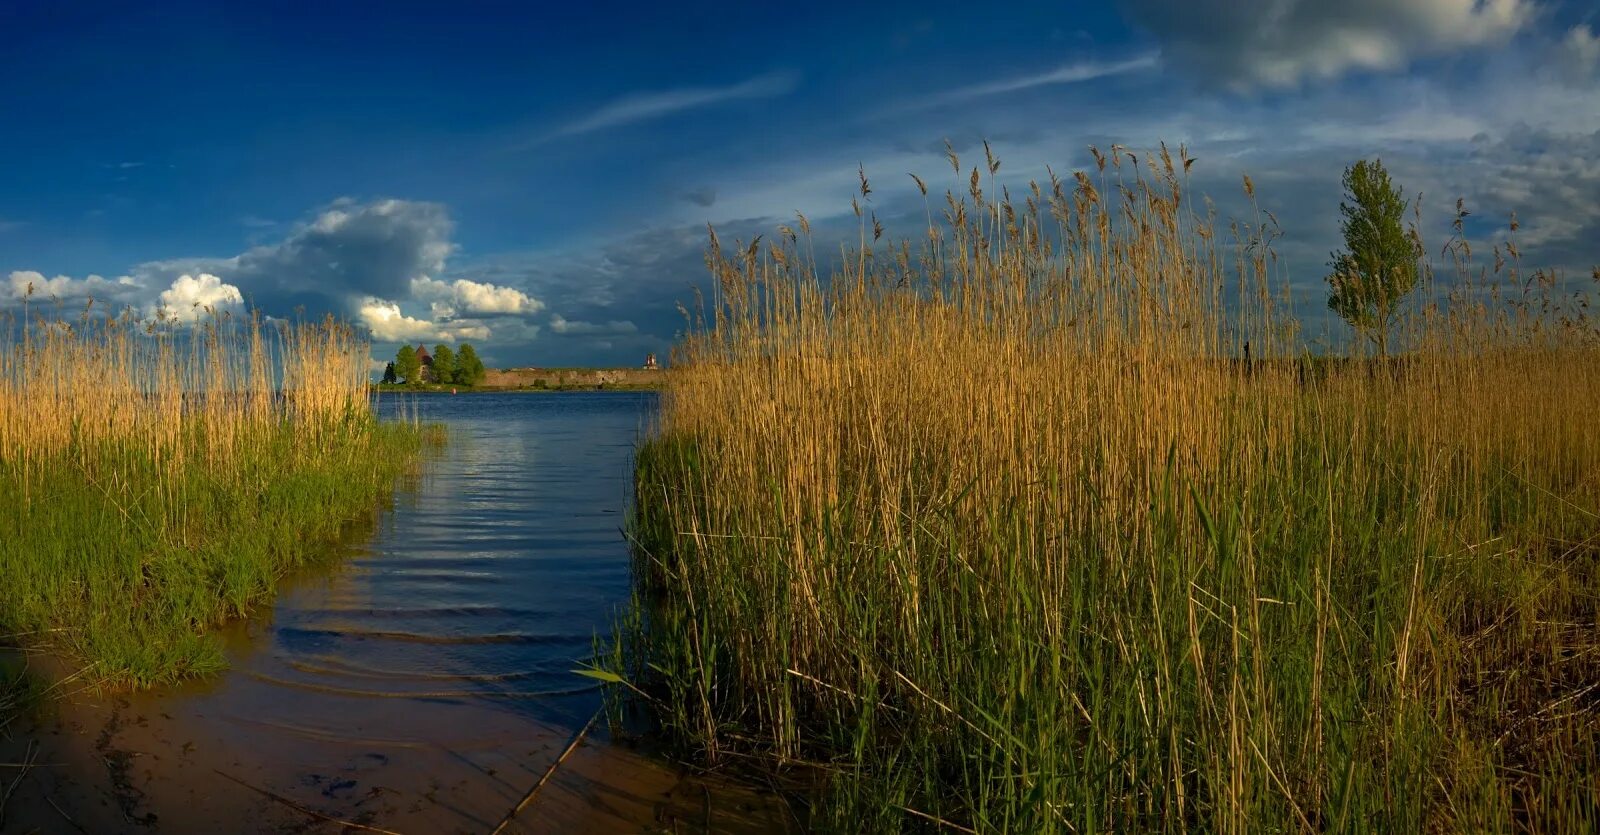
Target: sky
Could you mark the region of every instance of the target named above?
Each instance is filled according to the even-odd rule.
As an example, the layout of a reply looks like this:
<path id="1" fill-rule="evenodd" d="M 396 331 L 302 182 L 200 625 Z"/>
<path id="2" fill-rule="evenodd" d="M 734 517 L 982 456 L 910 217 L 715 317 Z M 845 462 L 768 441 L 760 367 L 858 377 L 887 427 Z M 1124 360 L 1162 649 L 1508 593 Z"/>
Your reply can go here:
<path id="1" fill-rule="evenodd" d="M 204 310 L 257 310 L 271 316 L 338 314 L 368 331 L 380 360 L 402 343 L 473 343 L 491 366 L 638 365 L 650 351 L 664 356 L 685 324 L 677 306 L 705 282 L 706 225 L 746 241 L 806 213 L 823 248 L 854 236 L 858 165 L 873 179 L 872 207 L 895 238 L 920 235 L 923 203 L 907 173 L 920 173 L 938 189 L 957 187 L 944 156 L 945 141 L 975 162 L 991 141 L 1010 184 L 1091 165 L 1088 147 L 1188 145 L 1194 185 L 1227 213 L 1242 210 L 1241 174 L 1285 229 L 1278 245 L 1303 316 L 1317 317 L 1328 252 L 1337 247 L 1341 170 L 1356 159 L 1379 156 L 1409 194 L 1421 193 L 1431 241 L 1443 243 L 1457 197 L 1474 212 L 1468 234 L 1488 241 L 1515 211 L 1524 259 L 1585 282 L 1600 259 L 1600 5 L 1559 0 L 1115 0 L 1090 5 L 1064 2 L 695 3 L 75 3 L 0 1 L 0 312 L 45 299 L 194 320 Z"/>

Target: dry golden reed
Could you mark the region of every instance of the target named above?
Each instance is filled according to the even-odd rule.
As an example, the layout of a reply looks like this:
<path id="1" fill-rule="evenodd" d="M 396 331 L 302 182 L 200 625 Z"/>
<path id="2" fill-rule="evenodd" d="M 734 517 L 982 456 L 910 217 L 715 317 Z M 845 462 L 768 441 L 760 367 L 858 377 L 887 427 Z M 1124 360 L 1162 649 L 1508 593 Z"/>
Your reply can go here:
<path id="1" fill-rule="evenodd" d="M 89 662 L 99 680 L 140 685 L 209 671 L 221 666 L 220 647 L 203 636 L 205 628 L 268 597 L 280 574 L 322 552 L 344 525 L 371 512 L 419 444 L 417 426 L 376 421 L 368 393 L 368 342 L 348 326 L 331 319 L 300 323 L 211 315 L 192 320 L 97 317 L 88 306 L 75 317 L 31 304 L 19 320 L 0 320 L 0 489 L 8 498 L 0 512 L 0 634 L 15 633 Z"/>
<path id="2" fill-rule="evenodd" d="M 59 457 L 70 450 L 94 451 L 109 443 L 136 446 L 165 468 L 179 469 L 194 464 L 223 469 L 235 458 L 239 441 L 262 426 L 289 419 L 311 429 L 367 413 L 367 343 L 346 326 L 331 319 L 316 323 L 264 325 L 257 317 L 240 323 L 224 317 L 209 317 L 190 329 L 175 322 L 93 318 L 86 313 L 75 321 L 56 317 L 0 323 L 0 354 L 8 358 L 0 370 L 0 447 L 12 461 L 60 466 Z M 202 461 L 191 462 L 190 434 L 198 429 L 207 441 Z"/>
<path id="3" fill-rule="evenodd" d="M 1269 213 L 1255 209 L 1224 232 L 1186 187 L 1191 158 L 1115 147 L 1093 169 L 1007 194 L 992 153 L 968 174 L 950 151 L 958 186 L 931 205 L 920 242 L 888 240 L 865 206 L 858 244 L 825 264 L 813 254 L 806 227 L 747 245 L 709 244 L 714 297 L 673 357 L 658 436 L 640 450 L 635 523 L 645 605 L 625 637 L 619 671 L 652 696 L 669 731 L 704 757 L 811 777 L 810 824 L 844 831 L 1580 831 L 1597 823 L 1600 769 L 1600 339 L 1585 302 L 1550 273 L 1525 274 L 1516 259 L 1479 267 L 1458 238 L 1446 270 L 1407 311 L 1402 356 L 1387 361 L 1306 354 Z"/>

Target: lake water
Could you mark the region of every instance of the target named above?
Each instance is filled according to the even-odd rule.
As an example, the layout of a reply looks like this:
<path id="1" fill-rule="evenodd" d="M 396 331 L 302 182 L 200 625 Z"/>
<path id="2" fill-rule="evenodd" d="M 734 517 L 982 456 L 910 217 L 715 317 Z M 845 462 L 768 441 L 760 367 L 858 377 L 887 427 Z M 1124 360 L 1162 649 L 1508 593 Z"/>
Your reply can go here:
<path id="1" fill-rule="evenodd" d="M 449 442 L 426 465 L 420 483 L 398 493 L 393 511 L 382 515 L 374 535 L 339 569 L 318 581 L 301 582 L 282 595 L 261 640 L 266 646 L 239 665 L 239 673 L 270 688 L 368 701 L 404 697 L 484 703 L 498 711 L 562 722 L 585 721 L 600 703 L 593 681 L 571 673 L 591 655 L 596 633 L 608 634 L 614 613 L 629 600 L 629 558 L 621 530 L 630 493 L 632 452 L 654 413 L 656 395 L 648 392 L 421 396 L 405 403 L 425 421 L 447 425 Z M 282 724 L 297 726 L 303 713 L 297 706 Z"/>
<path id="2" fill-rule="evenodd" d="M 629 596 L 629 555 L 621 532 L 630 495 L 632 452 L 655 414 L 655 393 L 425 395 L 403 402 L 426 422 L 445 423 L 449 438 L 366 529 L 354 531 L 345 558 L 286 581 L 271 611 L 228 631 L 232 670 L 213 680 L 174 690 L 103 700 L 83 695 L 67 702 L 52 726 L 35 732 L 56 769 L 35 769 L 33 787 L 13 800 L 45 832 L 69 822 L 88 831 L 303 831 L 316 814 L 401 832 L 488 832 L 543 775 L 602 704 L 594 681 L 571 672 L 585 663 Z M 664 761 L 608 741 L 602 730 L 575 749 L 508 831 L 770 831 L 790 824 L 773 799 L 710 777 L 687 775 Z"/>

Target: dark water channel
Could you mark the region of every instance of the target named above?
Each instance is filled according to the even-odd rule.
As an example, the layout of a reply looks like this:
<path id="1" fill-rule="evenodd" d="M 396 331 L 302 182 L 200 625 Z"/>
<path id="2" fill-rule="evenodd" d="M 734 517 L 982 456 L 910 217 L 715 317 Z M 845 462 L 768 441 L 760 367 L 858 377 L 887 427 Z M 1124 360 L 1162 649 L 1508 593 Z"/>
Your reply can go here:
<path id="1" fill-rule="evenodd" d="M 231 670 L 216 679 L 169 691 L 114 698 L 75 696 L 6 759 L 32 755 L 40 764 L 13 800 L 8 831 L 337 832 L 342 828 L 317 815 L 397 832 L 489 832 L 550 767 L 602 703 L 594 682 L 572 672 L 591 656 L 596 635 L 607 636 L 615 613 L 629 601 L 629 558 L 621 532 L 629 499 L 632 450 L 655 413 L 654 393 L 588 393 L 422 396 L 409 403 L 425 421 L 446 424 L 449 438 L 366 531 L 356 531 L 344 559 L 287 581 L 272 610 L 229 632 Z M 573 751 L 508 832 L 760 831 L 787 828 L 786 813 L 768 796 L 685 770 L 596 733 Z"/>

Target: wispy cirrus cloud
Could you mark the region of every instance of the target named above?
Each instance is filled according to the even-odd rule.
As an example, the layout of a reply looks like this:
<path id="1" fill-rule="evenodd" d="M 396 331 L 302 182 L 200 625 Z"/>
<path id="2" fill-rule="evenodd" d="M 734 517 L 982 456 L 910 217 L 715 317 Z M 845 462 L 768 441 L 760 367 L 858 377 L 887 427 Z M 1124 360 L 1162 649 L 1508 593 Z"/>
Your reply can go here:
<path id="1" fill-rule="evenodd" d="M 1018 76 L 956 88 L 927 98 L 917 103 L 915 107 L 929 107 L 1015 92 L 1039 87 L 1074 84 L 1154 69 L 1161 65 L 1159 54 L 1153 52 L 1114 62 L 1082 61 L 1065 65 L 1043 73 Z"/>
<path id="2" fill-rule="evenodd" d="M 570 137 L 662 117 L 679 112 L 711 106 L 732 101 L 771 98 L 791 93 L 799 84 L 800 75 L 793 72 L 776 72 L 762 75 L 732 85 L 708 87 L 687 87 L 665 90 L 633 93 L 614 100 L 586 115 L 560 126 L 545 138 Z"/>
<path id="3" fill-rule="evenodd" d="M 613 320 L 605 322 L 593 322 L 569 320 L 557 314 L 552 316 L 550 322 L 550 330 L 557 334 L 567 334 L 588 336 L 601 335 L 621 335 L 638 333 L 638 328 L 632 321 L 622 320 Z"/>

